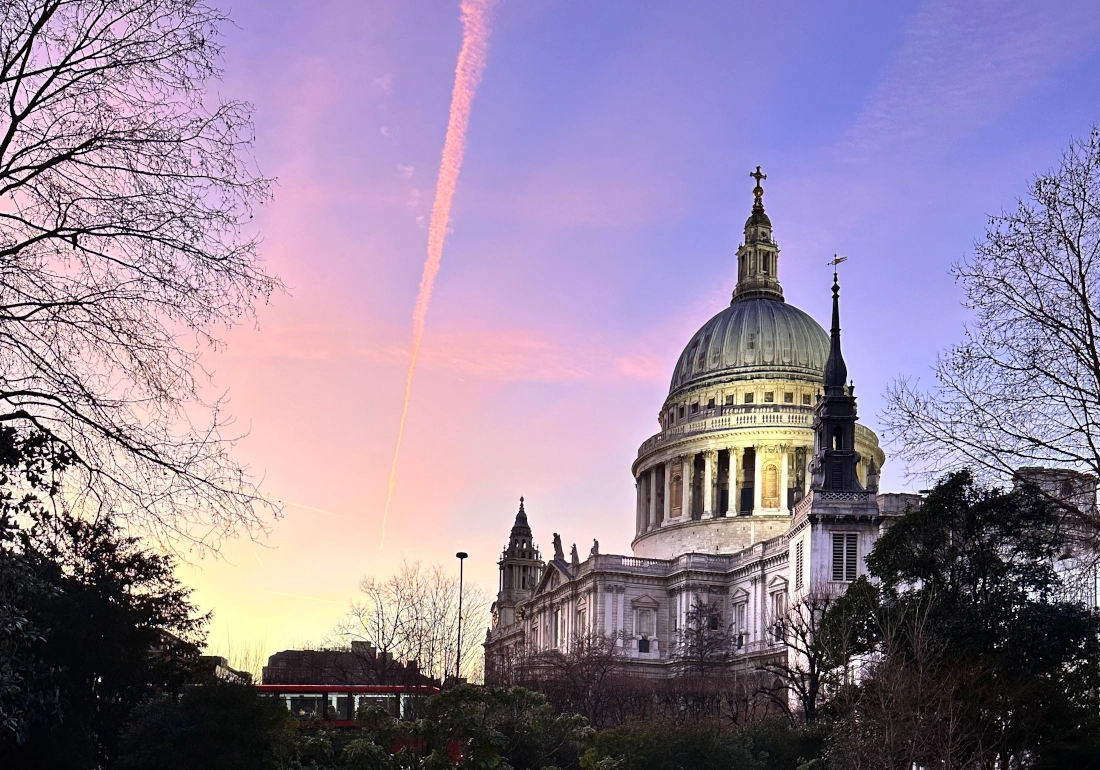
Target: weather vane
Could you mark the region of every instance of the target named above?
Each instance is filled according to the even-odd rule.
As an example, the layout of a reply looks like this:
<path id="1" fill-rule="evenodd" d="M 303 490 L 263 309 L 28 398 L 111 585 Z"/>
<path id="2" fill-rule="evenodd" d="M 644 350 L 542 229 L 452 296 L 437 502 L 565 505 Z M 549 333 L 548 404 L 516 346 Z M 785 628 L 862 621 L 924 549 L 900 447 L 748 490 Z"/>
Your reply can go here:
<path id="1" fill-rule="evenodd" d="M 845 256 L 839 256 L 834 253 L 834 258 L 825 264 L 833 265 L 834 271 L 834 283 L 837 279 L 837 266 L 842 263 L 849 258 Z"/>

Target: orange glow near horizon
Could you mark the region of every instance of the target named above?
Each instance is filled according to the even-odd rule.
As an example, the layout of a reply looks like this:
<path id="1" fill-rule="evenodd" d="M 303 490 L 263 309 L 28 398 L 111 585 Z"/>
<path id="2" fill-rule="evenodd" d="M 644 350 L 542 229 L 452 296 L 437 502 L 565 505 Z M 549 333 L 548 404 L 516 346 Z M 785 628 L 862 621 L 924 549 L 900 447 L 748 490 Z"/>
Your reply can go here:
<path id="1" fill-rule="evenodd" d="M 412 345 L 396 442 L 392 460 L 381 526 L 380 549 L 384 547 L 386 523 L 396 484 L 396 473 L 410 402 L 413 381 L 424 333 L 425 321 L 436 277 L 439 272 L 452 203 L 463 159 L 470 112 L 474 95 L 485 68 L 488 39 L 488 12 L 495 0 L 465 0 L 462 4 L 463 43 L 458 58 L 448 124 L 428 234 L 428 252 L 413 313 Z"/>

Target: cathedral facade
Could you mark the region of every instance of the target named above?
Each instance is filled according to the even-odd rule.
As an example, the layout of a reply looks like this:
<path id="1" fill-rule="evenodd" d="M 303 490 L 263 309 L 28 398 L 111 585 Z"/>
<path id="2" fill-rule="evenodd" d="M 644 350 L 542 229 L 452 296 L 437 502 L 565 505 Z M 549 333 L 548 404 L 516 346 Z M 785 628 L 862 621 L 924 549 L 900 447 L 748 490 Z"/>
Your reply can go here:
<path id="1" fill-rule="evenodd" d="M 857 422 L 856 400 L 841 351 L 839 286 L 834 273 L 831 327 L 828 333 L 809 315 L 785 302 L 778 275 L 780 251 L 763 204 L 762 178 L 757 167 L 753 206 L 737 254 L 737 282 L 730 305 L 708 321 L 688 342 L 673 371 L 669 393 L 659 413 L 660 432 L 643 442 L 632 468 L 637 492 L 632 555 L 602 554 L 595 542 L 583 562 L 574 545 L 568 558 L 556 533 L 551 557 L 544 561 L 535 543 L 522 501 L 501 559 L 499 591 L 485 645 L 487 677 L 527 655 L 557 650 L 567 654 L 578 641 L 595 633 L 614 642 L 624 662 L 657 676 L 672 670 L 695 608 L 703 603 L 728 633 L 734 660 L 748 666 L 787 652 L 774 630 L 775 621 L 814 590 L 838 594 L 865 571 L 864 559 L 891 519 L 920 498 L 916 495 L 879 493 L 877 476 L 886 458 L 873 431 Z"/>

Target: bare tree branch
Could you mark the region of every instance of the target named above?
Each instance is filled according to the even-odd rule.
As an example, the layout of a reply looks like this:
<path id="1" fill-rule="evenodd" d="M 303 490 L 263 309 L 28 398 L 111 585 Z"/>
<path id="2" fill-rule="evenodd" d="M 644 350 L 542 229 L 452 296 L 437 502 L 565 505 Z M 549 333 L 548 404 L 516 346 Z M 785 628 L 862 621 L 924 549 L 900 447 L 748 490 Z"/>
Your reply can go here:
<path id="1" fill-rule="evenodd" d="M 76 472 L 70 476 L 72 504 L 91 510 L 111 510 L 132 528 L 168 546 L 216 547 L 226 537 L 263 530 L 265 506 L 245 468 L 234 462 L 221 397 L 208 402 L 201 396 L 208 378 L 199 361 L 203 348 L 218 344 L 216 331 L 252 319 L 255 306 L 281 287 L 258 263 L 256 238 L 245 233 L 255 206 L 268 198 L 270 184 L 251 164 L 251 106 L 218 99 L 208 88 L 220 75 L 219 30 L 227 18 L 200 0 L 11 0 L 0 5 L 0 421 L 45 430 L 76 455 Z"/>

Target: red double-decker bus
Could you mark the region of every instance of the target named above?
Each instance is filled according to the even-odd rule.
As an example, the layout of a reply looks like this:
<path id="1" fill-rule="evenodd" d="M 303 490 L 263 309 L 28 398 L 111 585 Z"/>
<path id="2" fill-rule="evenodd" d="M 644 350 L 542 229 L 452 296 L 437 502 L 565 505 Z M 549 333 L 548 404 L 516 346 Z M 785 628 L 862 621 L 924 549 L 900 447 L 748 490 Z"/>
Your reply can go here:
<path id="1" fill-rule="evenodd" d="M 430 696 L 441 692 L 439 687 L 424 685 L 319 685 L 265 684 L 257 686 L 261 693 L 267 696 L 281 699 L 291 713 L 299 719 L 321 721 L 344 727 L 352 726 L 356 710 L 365 705 L 381 707 L 394 718 L 414 719 L 422 715 L 424 703 Z"/>

